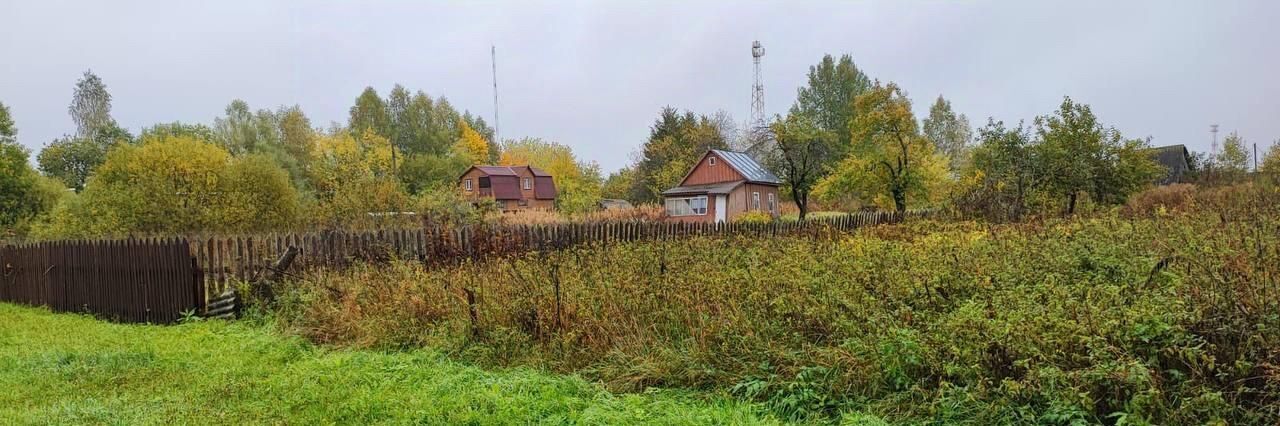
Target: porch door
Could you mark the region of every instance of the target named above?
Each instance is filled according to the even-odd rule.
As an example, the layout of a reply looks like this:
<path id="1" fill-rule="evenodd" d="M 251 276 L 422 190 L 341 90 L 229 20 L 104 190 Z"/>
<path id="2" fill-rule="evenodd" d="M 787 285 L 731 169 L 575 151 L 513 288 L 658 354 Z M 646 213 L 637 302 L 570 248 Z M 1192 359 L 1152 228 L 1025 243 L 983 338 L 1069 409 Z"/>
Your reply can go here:
<path id="1" fill-rule="evenodd" d="M 727 208 L 726 195 L 715 195 L 715 222 L 722 222 L 726 221 Z"/>

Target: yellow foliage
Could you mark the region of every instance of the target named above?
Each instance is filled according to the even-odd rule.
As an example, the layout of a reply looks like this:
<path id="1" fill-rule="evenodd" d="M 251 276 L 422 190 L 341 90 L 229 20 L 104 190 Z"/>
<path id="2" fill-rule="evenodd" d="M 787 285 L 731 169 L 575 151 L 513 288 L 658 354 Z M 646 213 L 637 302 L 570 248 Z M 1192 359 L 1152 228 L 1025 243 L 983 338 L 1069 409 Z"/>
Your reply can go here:
<path id="1" fill-rule="evenodd" d="M 487 142 L 482 136 L 463 120 L 461 123 L 461 135 L 454 147 L 456 155 L 467 160 L 472 165 L 487 163 L 490 157 L 489 146 Z"/>
<path id="2" fill-rule="evenodd" d="M 855 100 L 857 113 L 849 124 L 854 145 L 845 158 L 837 164 L 832 172 L 815 186 L 813 194 L 821 200 L 834 200 L 851 197 L 870 202 L 882 209 L 904 208 L 908 206 L 935 205 L 945 194 L 950 177 L 948 160 L 934 152 L 933 145 L 919 134 L 909 102 L 893 83 L 883 86 L 878 84 Z"/>
<path id="3" fill-rule="evenodd" d="M 601 196 L 602 179 L 599 172 L 599 167 L 593 163 L 579 163 L 569 147 L 561 144 L 534 139 L 525 139 L 517 141 L 509 141 L 504 144 L 498 165 L 515 166 L 529 165 L 544 170 L 552 176 L 559 192 L 556 206 L 564 211 L 571 213 L 583 212 L 594 210 Z"/>
<path id="4" fill-rule="evenodd" d="M 345 133 L 321 136 L 317 138 L 314 145 L 313 160 L 309 171 L 312 185 L 316 192 L 317 204 L 314 218 L 320 225 L 337 227 L 369 224 L 371 218 L 383 213 L 404 211 L 410 207 L 410 198 L 396 180 L 392 166 L 390 145 L 387 139 L 367 130 L 360 141 Z"/>
<path id="5" fill-rule="evenodd" d="M 122 145 L 109 152 L 106 161 L 94 173 L 81 196 L 63 203 L 53 212 L 51 222 L 41 229 L 41 238 L 98 237 L 130 234 L 233 233 L 287 229 L 295 224 L 299 213 L 298 197 L 283 169 L 269 159 L 256 156 L 235 159 L 221 147 L 187 136 L 167 136 L 150 139 L 141 146 Z"/>
<path id="6" fill-rule="evenodd" d="M 1280 140 L 1277 140 L 1265 153 L 1260 164 L 1260 168 L 1261 174 L 1273 184 L 1280 184 Z"/>

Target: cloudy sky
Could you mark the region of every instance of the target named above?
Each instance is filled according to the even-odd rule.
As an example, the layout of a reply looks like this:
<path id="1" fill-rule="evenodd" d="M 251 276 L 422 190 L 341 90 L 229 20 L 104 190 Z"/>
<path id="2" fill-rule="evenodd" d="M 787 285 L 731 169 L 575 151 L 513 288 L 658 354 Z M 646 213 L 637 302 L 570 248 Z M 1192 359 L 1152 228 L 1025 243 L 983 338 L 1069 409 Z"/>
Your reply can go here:
<path id="1" fill-rule="evenodd" d="M 598 161 L 607 172 L 628 164 L 661 108 L 668 105 L 707 114 L 723 109 L 742 121 L 749 115 L 752 39 L 767 46 L 763 67 L 767 113 L 783 113 L 791 104 L 808 68 L 826 53 L 852 55 L 856 63 L 876 79 L 896 81 L 908 91 L 919 115 L 941 93 L 977 126 L 990 117 L 1012 123 L 1052 111 L 1066 94 L 1091 105 L 1102 120 L 1130 136 L 1150 136 L 1156 145 L 1184 143 L 1197 150 L 1208 150 L 1212 122 L 1263 146 L 1280 137 L 1280 1 L 1029 2 L 1016 1 L 668 2 L 297 2 L 239 1 L 197 2 L 154 1 L 81 2 L 0 0 L 0 100 L 12 110 L 21 142 L 34 150 L 75 128 L 66 112 L 75 80 L 88 68 L 103 78 L 113 96 L 113 117 L 134 132 L 156 122 L 211 122 L 233 98 L 245 99 L 254 109 L 299 104 L 318 126 L 345 121 L 351 103 L 366 85 L 385 93 L 396 83 L 448 98 L 455 106 L 493 117 L 489 47 L 496 44 L 502 137 L 535 136 L 568 144 L 584 159 Z"/>

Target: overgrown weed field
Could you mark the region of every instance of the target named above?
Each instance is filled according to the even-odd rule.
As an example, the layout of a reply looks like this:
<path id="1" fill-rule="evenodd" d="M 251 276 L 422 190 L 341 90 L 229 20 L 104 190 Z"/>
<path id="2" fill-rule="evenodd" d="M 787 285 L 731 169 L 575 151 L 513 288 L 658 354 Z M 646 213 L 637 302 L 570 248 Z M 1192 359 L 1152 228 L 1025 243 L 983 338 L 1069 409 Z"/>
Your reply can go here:
<path id="1" fill-rule="evenodd" d="M 769 424 L 778 422 L 758 419 L 758 409 L 747 405 L 669 391 L 617 396 L 580 379 L 550 376 L 527 369 L 483 370 L 453 362 L 430 350 L 388 352 L 326 349 L 252 324 L 205 321 L 174 326 L 116 325 L 76 315 L 54 314 L 42 309 L 0 304 L 0 424 L 110 424 L 114 425 L 233 424 Z"/>
<path id="2" fill-rule="evenodd" d="M 785 422 L 859 424 L 1278 424 L 1280 416 L 1280 193 L 1248 187 L 1201 190 L 1168 186 L 1139 195 L 1124 207 L 1077 218 L 999 225 L 965 221 L 920 221 L 867 228 L 852 234 L 817 232 L 806 238 L 700 238 L 594 246 L 440 267 L 398 261 L 307 273 L 274 289 L 274 303 L 253 305 L 240 322 L 195 321 L 175 326 L 120 325 L 0 304 L 0 417 L 0 424 L 424 423 L 429 424 L 744 424 Z"/>
<path id="3" fill-rule="evenodd" d="M 282 299 L 261 317 L 316 342 L 353 348 L 401 349 L 427 346 L 484 366 L 530 366 L 544 371 L 577 373 L 617 391 L 675 388 L 731 393 L 789 421 L 862 421 L 875 416 L 894 423 L 992 424 L 1278 424 L 1280 418 L 1280 218 L 1274 192 L 1237 189 L 1212 190 L 1146 205 L 1141 197 L 1127 207 L 1082 218 L 1007 225 L 929 221 L 869 228 L 848 236 L 775 239 L 694 239 L 591 247 L 434 269 L 404 262 L 311 274 L 276 291 Z"/>

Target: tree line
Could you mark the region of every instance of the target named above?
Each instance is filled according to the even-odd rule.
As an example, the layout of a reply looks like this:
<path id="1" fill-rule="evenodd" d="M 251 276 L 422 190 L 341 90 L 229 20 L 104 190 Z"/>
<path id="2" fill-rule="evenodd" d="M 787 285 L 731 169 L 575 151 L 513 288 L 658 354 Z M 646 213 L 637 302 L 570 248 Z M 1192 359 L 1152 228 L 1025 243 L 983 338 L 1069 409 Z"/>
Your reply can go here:
<path id="1" fill-rule="evenodd" d="M 36 170 L 27 163 L 31 153 L 17 143 L 17 129 L 6 107 L 0 103 L 0 208 L 0 225 L 6 237 L 69 238 L 158 233 L 249 233 L 295 228 L 373 226 L 408 211 L 428 220 L 448 223 L 479 220 L 488 209 L 460 200 L 455 179 L 474 164 L 533 165 L 552 173 L 560 190 L 557 207 L 568 215 L 595 210 L 601 198 L 625 199 L 635 203 L 659 203 L 662 191 L 675 186 L 706 149 L 730 149 L 750 153 L 783 179 L 783 195 L 796 205 L 803 219 L 814 205 L 841 211 L 948 207 L 987 218 L 1016 220 L 1027 214 L 1075 213 L 1080 207 L 1120 203 L 1164 171 L 1153 159 L 1149 139 L 1127 137 L 1099 120 L 1088 105 L 1066 97 L 1055 111 L 1010 125 L 992 118 L 977 130 L 940 95 L 922 120 L 916 119 L 908 93 L 897 84 L 870 77 L 847 56 L 826 55 L 808 71 L 787 114 L 775 116 L 765 129 L 744 128 L 727 113 L 701 114 L 672 107 L 662 108 L 630 165 L 605 177 L 596 163 L 578 158 L 567 145 L 532 137 L 495 141 L 493 129 L 480 117 L 457 109 L 446 99 L 395 85 L 385 98 L 370 86 L 355 98 L 346 123 L 317 128 L 297 105 L 255 110 L 242 100 L 233 100 L 212 123 L 162 123 L 144 127 L 136 137 L 111 118 L 111 95 L 101 78 L 88 71 L 76 83 L 68 110 L 76 130 L 48 143 L 36 156 Z M 1193 173 L 1229 182 L 1243 179 L 1256 159 L 1261 177 L 1280 182 L 1280 140 L 1254 160 L 1243 137 L 1232 131 L 1217 155 L 1193 154 Z"/>
<path id="2" fill-rule="evenodd" d="M 353 102 L 347 123 L 318 129 L 297 105 L 255 110 L 242 100 L 233 100 L 211 124 L 175 122 L 145 126 L 136 137 L 116 122 L 111 114 L 112 98 L 103 80 L 89 71 L 76 83 L 68 111 L 77 129 L 46 144 L 35 157 L 36 168 L 30 167 L 30 152 L 17 142 L 17 128 L 6 106 L 0 105 L 0 155 L 5 173 L 0 179 L 0 226 L 6 238 L 82 238 L 150 234 L 237 233 L 271 232 L 302 228 L 337 228 L 384 225 L 409 211 L 416 214 L 401 221 L 430 220 L 440 222 L 475 221 L 493 208 L 464 201 L 456 191 L 457 179 L 471 164 L 533 165 L 553 173 L 561 193 L 558 208 L 570 213 L 592 210 L 599 199 L 602 180 L 597 164 L 579 160 L 566 145 L 531 137 L 496 143 L 493 129 L 481 118 L 455 108 L 445 99 L 396 85 L 384 99 L 372 88 L 366 88 Z"/>
<path id="3" fill-rule="evenodd" d="M 921 121 L 914 116 L 911 99 L 899 85 L 870 77 L 847 56 L 826 55 L 808 70 L 807 84 L 799 89 L 788 114 L 775 116 L 765 132 L 738 128 L 722 114 L 707 116 L 666 108 L 652 126 L 650 135 L 631 165 L 607 177 L 604 196 L 642 202 L 658 201 L 661 190 L 672 187 L 707 148 L 726 148 L 749 152 L 782 178 L 784 192 L 797 206 L 802 219 L 810 212 L 812 200 L 835 210 L 932 208 L 949 207 L 973 215 L 1014 221 L 1029 213 L 1075 213 L 1082 204 L 1103 205 L 1120 203 L 1166 171 L 1154 159 L 1149 138 L 1132 138 L 1101 122 L 1088 106 L 1066 96 L 1056 110 L 1011 128 L 994 119 L 975 131 L 965 115 L 954 112 L 950 101 L 938 95 Z M 1218 156 L 1192 155 L 1192 169 L 1203 176 L 1208 170 L 1230 182 L 1247 174 L 1250 158 L 1242 138 L 1232 132 Z M 1258 169 L 1273 180 L 1280 180 L 1280 140 L 1271 146 Z"/>

